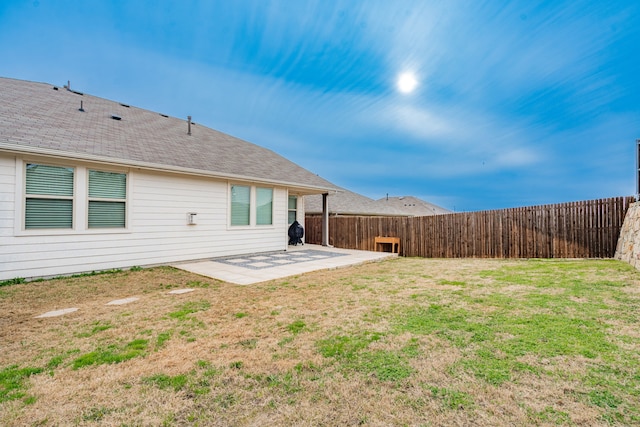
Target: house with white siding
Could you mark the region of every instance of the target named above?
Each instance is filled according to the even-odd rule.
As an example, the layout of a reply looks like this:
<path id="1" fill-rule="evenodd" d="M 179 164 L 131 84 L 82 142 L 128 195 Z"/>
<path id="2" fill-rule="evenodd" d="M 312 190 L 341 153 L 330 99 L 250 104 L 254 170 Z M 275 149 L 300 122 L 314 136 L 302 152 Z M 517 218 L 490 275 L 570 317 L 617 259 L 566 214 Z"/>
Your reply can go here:
<path id="1" fill-rule="evenodd" d="M 270 150 L 192 122 L 191 118 L 181 119 L 49 84 L 0 78 L 0 280 L 54 276 L 109 269 L 162 264 L 182 261 L 287 249 L 289 224 L 295 220 L 304 225 L 304 195 L 322 195 L 326 212 L 328 194 L 337 191 L 336 186 Z"/>

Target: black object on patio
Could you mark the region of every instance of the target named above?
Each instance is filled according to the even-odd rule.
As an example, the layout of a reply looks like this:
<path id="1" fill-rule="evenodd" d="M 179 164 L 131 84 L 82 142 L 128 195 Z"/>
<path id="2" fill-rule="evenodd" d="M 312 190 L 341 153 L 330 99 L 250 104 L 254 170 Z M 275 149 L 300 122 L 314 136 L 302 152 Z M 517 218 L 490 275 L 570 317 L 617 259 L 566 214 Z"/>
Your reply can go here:
<path id="1" fill-rule="evenodd" d="M 303 245 L 302 238 L 304 235 L 304 228 L 297 222 L 299 221 L 294 221 L 291 225 L 288 230 L 289 241 L 288 244 L 296 246 L 295 245 L 299 244 Z"/>

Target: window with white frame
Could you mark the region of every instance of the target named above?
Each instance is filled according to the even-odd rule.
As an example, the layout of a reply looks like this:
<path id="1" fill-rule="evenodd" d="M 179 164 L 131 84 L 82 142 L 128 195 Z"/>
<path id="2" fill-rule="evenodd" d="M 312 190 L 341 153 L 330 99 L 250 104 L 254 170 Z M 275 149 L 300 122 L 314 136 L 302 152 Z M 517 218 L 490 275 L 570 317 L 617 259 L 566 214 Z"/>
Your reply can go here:
<path id="1" fill-rule="evenodd" d="M 230 187 L 230 226 L 262 226 L 273 225 L 274 221 L 274 189 L 272 188 L 232 184 Z"/>
<path id="2" fill-rule="evenodd" d="M 27 163 L 25 178 L 25 229 L 73 229 L 74 203 L 74 167 L 54 166 L 31 163 Z"/>
<path id="3" fill-rule="evenodd" d="M 291 225 L 297 218 L 297 196 L 291 196 L 291 194 L 288 198 L 288 224 Z"/>
<path id="4" fill-rule="evenodd" d="M 230 224 L 233 226 L 246 226 L 250 225 L 250 208 L 251 188 L 250 186 L 236 185 L 231 185 L 231 219 Z"/>
<path id="5" fill-rule="evenodd" d="M 88 170 L 88 177 L 89 181 L 88 190 L 88 228 L 126 228 L 126 213 L 127 175 L 124 173 L 108 172 L 95 170 Z"/>

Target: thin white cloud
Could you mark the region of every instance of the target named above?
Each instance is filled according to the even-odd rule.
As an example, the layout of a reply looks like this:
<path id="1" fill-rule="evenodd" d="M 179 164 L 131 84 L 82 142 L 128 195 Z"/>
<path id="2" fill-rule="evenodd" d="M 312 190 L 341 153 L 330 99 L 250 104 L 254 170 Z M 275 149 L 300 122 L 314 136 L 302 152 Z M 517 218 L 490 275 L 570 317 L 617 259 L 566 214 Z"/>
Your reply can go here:
<path id="1" fill-rule="evenodd" d="M 395 133 L 394 137 L 402 141 L 404 145 L 410 145 L 412 150 L 419 152 L 421 148 L 426 152 L 442 156 L 450 155 L 458 162 L 478 164 L 478 168 L 446 168 L 446 175 L 467 174 L 480 170 L 486 172 L 532 165 L 542 160 L 545 154 L 533 145 L 531 126 L 525 123 L 506 123 L 501 118 L 492 116 L 486 113 L 472 110 L 466 111 L 461 107 L 449 108 L 442 106 L 429 109 L 415 106 L 391 104 L 375 112 L 369 110 L 365 113 L 371 117 L 369 126 L 376 127 L 382 123 L 394 129 Z"/>
<path id="2" fill-rule="evenodd" d="M 497 167 L 518 168 L 524 166 L 529 166 L 536 163 L 540 160 L 540 155 L 531 148 L 520 147 L 522 148 L 508 149 L 498 153 L 493 159 Z"/>
<path id="3" fill-rule="evenodd" d="M 451 138 L 455 132 L 455 126 L 451 119 L 424 108 L 419 108 L 407 105 L 395 106 L 382 111 L 383 119 L 388 121 L 394 125 L 398 130 L 408 133 L 422 140 L 428 140 L 436 143 L 440 142 L 447 143 L 439 138 Z"/>

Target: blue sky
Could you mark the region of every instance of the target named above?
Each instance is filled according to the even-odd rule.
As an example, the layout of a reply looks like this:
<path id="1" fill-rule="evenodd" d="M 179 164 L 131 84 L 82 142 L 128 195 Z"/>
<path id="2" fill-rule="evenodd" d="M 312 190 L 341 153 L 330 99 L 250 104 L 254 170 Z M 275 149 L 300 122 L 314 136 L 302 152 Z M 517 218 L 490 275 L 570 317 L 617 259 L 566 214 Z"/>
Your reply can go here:
<path id="1" fill-rule="evenodd" d="M 635 142 L 640 136 L 640 1 L 549 1 L 375 1 L 212 0 L 194 1 L 4 1 L 0 2 L 0 76 L 63 85 L 69 80 L 73 89 L 177 117 L 193 116 L 194 121 L 271 149 L 336 184 L 370 197 L 413 195 L 453 210 L 471 211 L 629 195 L 635 194 Z M 412 72 L 418 84 L 412 93 L 402 93 L 396 85 L 399 74 Z"/>

